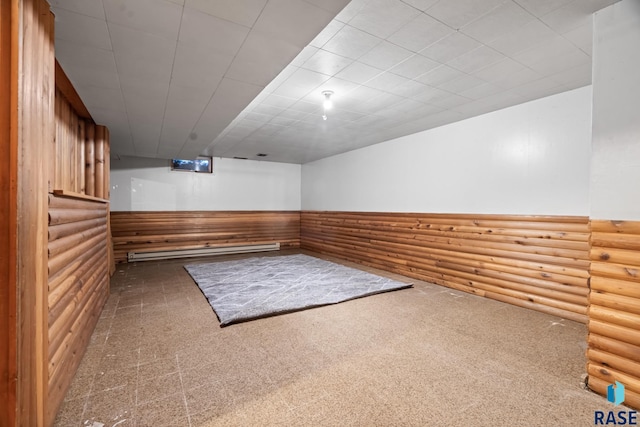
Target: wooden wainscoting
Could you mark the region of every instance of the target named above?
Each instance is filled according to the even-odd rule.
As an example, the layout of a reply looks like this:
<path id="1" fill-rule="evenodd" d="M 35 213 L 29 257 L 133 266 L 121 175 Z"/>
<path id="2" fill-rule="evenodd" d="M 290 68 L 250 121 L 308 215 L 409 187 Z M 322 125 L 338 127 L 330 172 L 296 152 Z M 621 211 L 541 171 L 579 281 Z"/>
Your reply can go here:
<path id="1" fill-rule="evenodd" d="M 143 251 L 156 251 L 270 243 L 280 242 L 282 248 L 300 247 L 300 211 L 163 211 L 161 212 L 111 212 L 111 230 L 113 237 L 114 255 L 116 262 L 126 262 L 128 252 Z"/>
<path id="2" fill-rule="evenodd" d="M 49 195 L 48 264 L 48 391 L 49 401 L 47 419 L 52 422 L 81 360 L 87 346 L 109 292 L 107 233 L 108 202 L 96 200 L 85 200 L 75 197 Z"/>
<path id="3" fill-rule="evenodd" d="M 497 300 L 586 323 L 587 319 L 589 264 L 589 219 L 585 217 L 478 215 L 302 211 L 301 216 L 301 247 L 355 262 Z"/>
<path id="4" fill-rule="evenodd" d="M 640 409 L 640 222 L 592 220 L 591 253 L 591 287 L 589 312 L 588 361 L 589 387 L 600 394 L 606 395 L 608 385 L 618 381 L 626 385 L 625 404 Z"/>

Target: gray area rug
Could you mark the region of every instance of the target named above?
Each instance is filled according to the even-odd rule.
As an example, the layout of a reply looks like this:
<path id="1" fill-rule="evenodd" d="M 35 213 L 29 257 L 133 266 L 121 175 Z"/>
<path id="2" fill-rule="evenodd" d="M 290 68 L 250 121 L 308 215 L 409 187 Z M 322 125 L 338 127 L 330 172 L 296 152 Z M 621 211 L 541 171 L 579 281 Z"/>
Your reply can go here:
<path id="1" fill-rule="evenodd" d="M 213 263 L 185 265 L 184 267 L 201 289 L 220 320 L 222 326 L 249 320 L 336 303 L 389 291 L 412 287 L 411 285 L 306 255 L 299 254 L 284 256 L 251 258 Z"/>

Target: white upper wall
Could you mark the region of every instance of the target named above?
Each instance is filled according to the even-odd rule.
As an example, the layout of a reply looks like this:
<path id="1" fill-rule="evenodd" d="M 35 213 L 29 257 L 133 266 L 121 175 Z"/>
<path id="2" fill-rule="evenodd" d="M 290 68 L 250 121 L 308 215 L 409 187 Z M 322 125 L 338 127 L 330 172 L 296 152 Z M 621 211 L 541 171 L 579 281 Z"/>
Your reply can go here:
<path id="1" fill-rule="evenodd" d="M 168 160 L 126 157 L 121 160 L 111 160 L 111 211 L 204 210 L 300 210 L 301 204 L 300 197 L 301 165 L 245 160 L 213 158 L 214 174 L 179 171 L 171 171 Z"/>
<path id="2" fill-rule="evenodd" d="M 640 0 L 624 0 L 596 13 L 594 19 L 593 80 L 593 147 L 591 183 L 591 217 L 595 219 L 640 220 Z"/>
<path id="3" fill-rule="evenodd" d="M 591 86 L 567 92 L 375 145 L 303 165 L 302 170 L 302 210 L 312 210 L 459 213 L 480 213 L 537 215 L 588 215 L 591 144 Z"/>

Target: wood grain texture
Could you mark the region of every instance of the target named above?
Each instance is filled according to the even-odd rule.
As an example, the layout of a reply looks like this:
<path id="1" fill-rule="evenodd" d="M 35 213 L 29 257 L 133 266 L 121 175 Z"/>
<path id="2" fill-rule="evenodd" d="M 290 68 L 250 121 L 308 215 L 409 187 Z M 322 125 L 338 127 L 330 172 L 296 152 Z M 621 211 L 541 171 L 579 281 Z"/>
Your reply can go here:
<path id="1" fill-rule="evenodd" d="M 591 247 L 591 284 L 588 335 L 587 368 L 589 375 L 589 386 L 598 393 L 606 395 L 606 387 L 614 381 L 621 381 L 626 387 L 626 397 L 625 404 L 640 410 L 640 221 L 615 221 L 593 220 L 591 224 L 592 230 Z"/>
<path id="2" fill-rule="evenodd" d="M 18 121 L 18 41 L 19 29 L 17 23 L 18 6 L 15 2 L 0 0 L 0 91 L 3 95 L 0 99 L 0 142 L 0 158 L 4 159 L 4 167 L 0 168 L 0 283 L 7 284 L 0 286 L 0 425 L 16 426 L 16 387 L 17 369 L 16 365 L 17 325 L 16 319 L 17 307 L 17 287 L 12 285 L 16 283 L 17 266 L 16 259 L 17 179 Z"/>
<path id="3" fill-rule="evenodd" d="M 300 213 L 296 211 L 189 211 L 165 212 L 111 212 L 110 226 L 113 238 L 114 256 L 116 262 L 126 262 L 128 252 L 137 251 L 172 250 L 281 242 L 281 247 L 300 247 Z"/>
<path id="4" fill-rule="evenodd" d="M 516 305 L 556 315 L 584 323 L 587 319 L 589 248 L 589 223 L 586 217 L 475 215 L 302 211 L 301 216 L 301 247 L 411 277 Z"/>
<path id="5" fill-rule="evenodd" d="M 46 417 L 52 421 L 63 399 L 78 366 L 108 294 L 109 277 L 108 273 L 107 228 L 108 203 L 83 195 L 75 196 L 68 194 L 49 194 L 48 272 L 48 294 L 47 307 L 48 343 L 47 366 L 49 403 Z"/>
<path id="6" fill-rule="evenodd" d="M 21 42 L 19 56 L 18 116 L 17 165 L 17 233 L 16 262 L 18 267 L 16 276 L 17 308 L 17 372 L 16 421 L 18 425 L 42 426 L 50 423 L 45 414 L 48 403 L 47 386 L 47 302 L 47 275 L 46 258 L 47 232 L 47 196 L 52 143 L 55 133 L 55 75 L 53 31 L 53 17 L 45 0 L 24 0 L 19 3 L 19 14 L 18 19 Z"/>

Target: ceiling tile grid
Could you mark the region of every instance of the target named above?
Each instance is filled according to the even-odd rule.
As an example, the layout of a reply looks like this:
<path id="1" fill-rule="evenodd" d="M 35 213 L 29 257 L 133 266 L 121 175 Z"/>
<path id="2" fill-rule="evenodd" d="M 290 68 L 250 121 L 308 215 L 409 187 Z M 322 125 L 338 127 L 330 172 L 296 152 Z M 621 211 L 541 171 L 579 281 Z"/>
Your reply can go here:
<path id="1" fill-rule="evenodd" d="M 269 155 L 261 160 L 303 163 L 589 84 L 591 80 L 591 14 L 617 0 L 301 0 L 86 0 L 51 0 L 56 19 L 56 55 L 96 120 L 110 126 L 115 154 L 157 157 L 194 157 L 198 155 L 257 158 L 258 152 Z M 332 91 L 333 109 L 324 111 L 322 91 Z"/>

